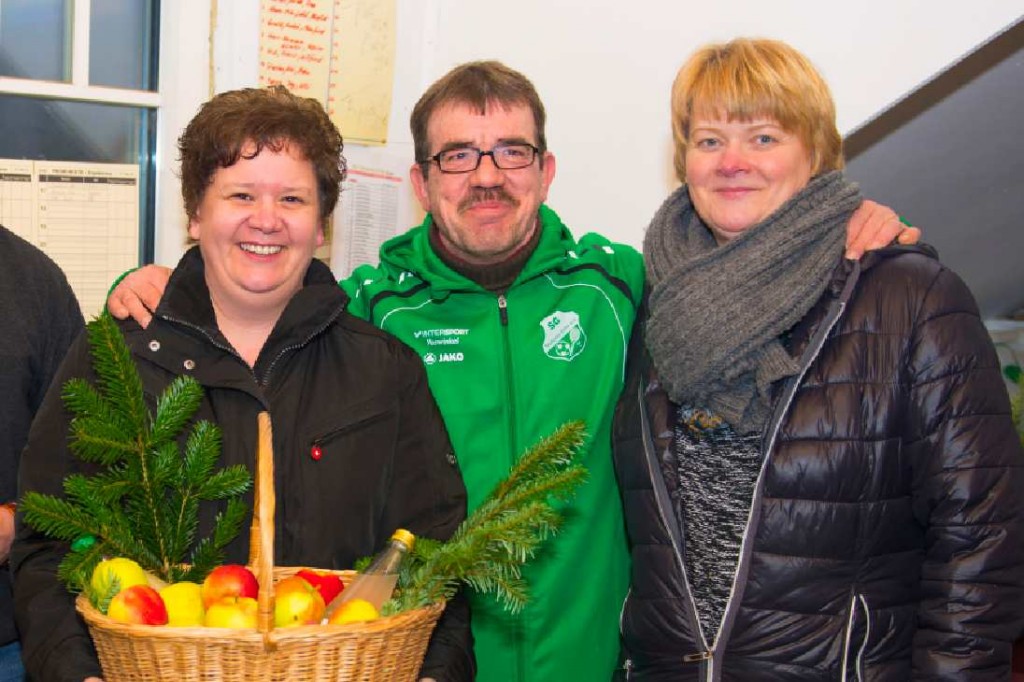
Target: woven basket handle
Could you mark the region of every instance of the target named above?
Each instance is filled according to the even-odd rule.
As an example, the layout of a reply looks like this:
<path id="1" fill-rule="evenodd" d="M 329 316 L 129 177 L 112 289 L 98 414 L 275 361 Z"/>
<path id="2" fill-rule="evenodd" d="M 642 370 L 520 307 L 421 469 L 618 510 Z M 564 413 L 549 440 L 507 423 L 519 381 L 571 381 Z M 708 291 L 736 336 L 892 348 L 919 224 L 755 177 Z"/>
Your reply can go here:
<path id="1" fill-rule="evenodd" d="M 255 572 L 259 584 L 258 605 L 258 630 L 265 635 L 273 629 L 274 603 L 274 593 L 273 578 L 275 495 L 274 484 L 274 467 L 271 420 L 268 412 L 260 412 L 257 419 L 258 425 L 258 438 L 256 472 L 256 484 L 252 522 L 250 533 L 250 564 Z"/>

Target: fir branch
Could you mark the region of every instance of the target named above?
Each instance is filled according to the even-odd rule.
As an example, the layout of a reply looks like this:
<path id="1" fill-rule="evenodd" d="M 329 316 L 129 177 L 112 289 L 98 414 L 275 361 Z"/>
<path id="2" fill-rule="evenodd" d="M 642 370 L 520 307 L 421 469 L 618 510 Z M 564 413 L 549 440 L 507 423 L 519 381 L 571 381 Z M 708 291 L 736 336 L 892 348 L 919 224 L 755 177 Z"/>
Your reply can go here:
<path id="1" fill-rule="evenodd" d="M 208 477 L 198 489 L 196 495 L 208 499 L 220 499 L 239 495 L 247 490 L 250 484 L 250 476 L 248 471 L 244 466 L 237 465 L 225 468 Z"/>
<path id="2" fill-rule="evenodd" d="M 102 558 L 101 549 L 95 545 L 81 552 L 71 552 L 70 560 L 64 561 L 58 566 L 58 578 L 69 587 L 72 592 L 90 592 L 89 585 L 92 569 Z M 110 600 L 113 594 L 106 597 L 107 603 L 103 604 L 102 612 L 105 613 Z M 100 599 L 94 599 L 90 595 L 90 601 L 97 603 Z"/>
<path id="3" fill-rule="evenodd" d="M 90 478 L 79 474 L 72 474 L 67 477 L 64 484 L 65 492 L 69 499 L 79 501 L 85 506 L 99 505 L 108 506 L 121 500 L 130 490 L 132 485 L 130 481 L 125 480 L 123 469 L 118 468 L 105 471 Z"/>
<path id="4" fill-rule="evenodd" d="M 150 413 L 145 401 L 140 377 L 131 356 L 130 351 L 113 319 L 106 312 L 87 326 L 87 331 L 93 359 L 93 365 L 99 378 L 98 383 L 104 396 L 128 429 L 128 433 L 143 447 L 150 428 Z"/>
<path id="5" fill-rule="evenodd" d="M 186 442 L 184 456 L 182 460 L 182 475 L 186 483 L 194 487 L 202 485 L 211 475 L 216 462 L 215 458 L 211 459 L 210 453 L 220 453 L 220 432 L 208 422 L 200 422 L 195 427 Z"/>
<path id="6" fill-rule="evenodd" d="M 194 380 L 186 376 L 179 376 L 170 383 L 159 397 L 150 435 L 154 445 L 171 442 L 183 431 L 192 417 L 199 408 L 203 395 L 202 390 Z"/>
<path id="7" fill-rule="evenodd" d="M 577 459 L 585 441 L 584 425 L 578 421 L 564 425 L 521 456 L 508 475 L 461 525 L 446 543 L 419 539 L 402 567 L 399 582 L 401 589 L 382 609 L 385 614 L 418 607 L 452 597 L 460 584 L 465 584 L 477 591 L 493 594 L 507 610 L 514 612 L 522 608 L 528 599 L 527 586 L 521 575 L 521 567 L 534 556 L 540 545 L 558 531 L 563 516 L 556 503 L 568 500 L 587 475 Z"/>
<path id="8" fill-rule="evenodd" d="M 218 427 L 206 421 L 196 421 L 185 439 L 184 454 L 178 443 L 202 402 L 202 387 L 191 377 L 175 378 L 158 397 L 154 415 L 149 412 L 136 366 L 115 322 L 106 312 L 88 325 L 88 337 L 98 389 L 83 379 L 73 379 L 64 384 L 62 396 L 73 417 L 71 421 L 71 451 L 78 459 L 103 467 L 96 475 L 71 474 L 64 481 L 64 498 L 29 492 L 22 502 L 26 522 L 44 534 L 68 543 L 90 535 L 96 541 L 86 549 L 67 552 L 58 570 L 58 576 L 73 591 L 81 590 L 101 556 L 129 557 L 165 581 L 176 582 L 186 573 L 199 582 L 222 559 L 225 546 L 237 536 L 248 510 L 240 498 L 252 482 L 246 467 L 234 466 L 214 471 L 220 455 L 221 436 Z M 223 512 L 216 517 L 211 537 L 196 542 L 200 502 L 226 500 Z"/>
<path id="9" fill-rule="evenodd" d="M 21 502 L 25 522 L 44 534 L 56 539 L 70 542 L 78 537 L 92 533 L 95 526 L 94 519 L 89 515 L 83 514 L 80 507 L 62 499 L 32 491 L 26 493 Z"/>
<path id="10" fill-rule="evenodd" d="M 101 416 L 73 418 L 70 426 L 71 448 L 75 455 L 84 461 L 95 462 L 103 466 L 110 466 L 116 463 L 126 461 L 138 450 L 135 443 L 125 441 L 122 435 L 123 431 L 117 420 Z"/>

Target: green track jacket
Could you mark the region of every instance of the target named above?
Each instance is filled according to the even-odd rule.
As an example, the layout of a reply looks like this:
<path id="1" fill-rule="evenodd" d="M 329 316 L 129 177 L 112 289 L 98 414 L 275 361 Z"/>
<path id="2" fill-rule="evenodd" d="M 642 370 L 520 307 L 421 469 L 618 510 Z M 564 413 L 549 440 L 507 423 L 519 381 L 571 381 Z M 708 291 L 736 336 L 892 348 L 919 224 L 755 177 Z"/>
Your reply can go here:
<path id="1" fill-rule="evenodd" d="M 475 509 L 521 453 L 568 420 L 584 420 L 592 441 L 583 461 L 590 475 L 570 505 L 563 531 L 544 547 L 525 572 L 533 597 L 523 613 L 509 617 L 489 595 L 473 599 L 473 632 L 481 682 L 542 682 L 601 681 L 611 678 L 619 652 L 618 620 L 629 579 L 629 561 L 621 507 L 610 454 L 610 427 L 615 404 L 623 384 L 627 345 L 643 286 L 643 262 L 636 250 L 591 234 L 576 242 L 552 209 L 541 206 L 542 235 L 539 244 L 512 287 L 503 295 L 493 294 L 448 268 L 431 249 L 427 236 L 432 219 L 382 245 L 380 266 L 361 266 L 342 285 L 352 298 L 349 310 L 400 338 L 417 352 L 426 366 L 429 383 L 446 423 L 468 491 L 469 509 Z"/>

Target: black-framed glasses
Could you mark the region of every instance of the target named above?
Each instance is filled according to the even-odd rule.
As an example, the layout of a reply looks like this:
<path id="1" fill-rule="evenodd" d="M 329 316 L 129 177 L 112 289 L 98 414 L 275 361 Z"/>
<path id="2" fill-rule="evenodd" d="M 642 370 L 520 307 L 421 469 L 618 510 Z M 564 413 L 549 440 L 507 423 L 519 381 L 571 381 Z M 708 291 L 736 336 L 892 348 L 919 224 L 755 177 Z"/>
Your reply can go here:
<path id="1" fill-rule="evenodd" d="M 529 143 L 497 145 L 487 152 L 474 147 L 464 147 L 445 150 L 433 156 L 429 157 L 428 161 L 434 161 L 443 173 L 464 173 L 476 170 L 479 166 L 483 156 L 490 156 L 496 167 L 503 170 L 521 169 L 531 165 L 539 152 L 537 147 Z"/>

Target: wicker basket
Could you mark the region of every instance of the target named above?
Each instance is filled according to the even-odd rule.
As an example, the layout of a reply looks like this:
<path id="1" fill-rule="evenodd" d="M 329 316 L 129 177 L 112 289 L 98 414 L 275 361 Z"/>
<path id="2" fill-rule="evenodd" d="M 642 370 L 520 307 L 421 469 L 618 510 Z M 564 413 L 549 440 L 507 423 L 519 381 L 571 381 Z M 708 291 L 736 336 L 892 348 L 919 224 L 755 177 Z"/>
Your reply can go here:
<path id="1" fill-rule="evenodd" d="M 272 441 L 269 414 L 259 414 L 259 440 L 255 502 L 250 547 L 250 563 L 260 583 L 258 627 L 255 631 L 199 627 L 187 628 L 121 624 L 95 610 L 84 596 L 79 596 L 75 605 L 87 624 L 95 644 L 106 682 L 173 680 L 177 682 L 199 682 L 257 680 L 281 682 L 324 681 L 415 681 L 432 631 L 445 606 L 441 603 L 368 622 L 343 625 L 314 625 L 273 629 L 274 596 L 273 581 L 295 573 L 303 567 L 273 567 L 274 498 Z M 337 571 L 346 583 L 353 577 L 352 571 Z"/>

